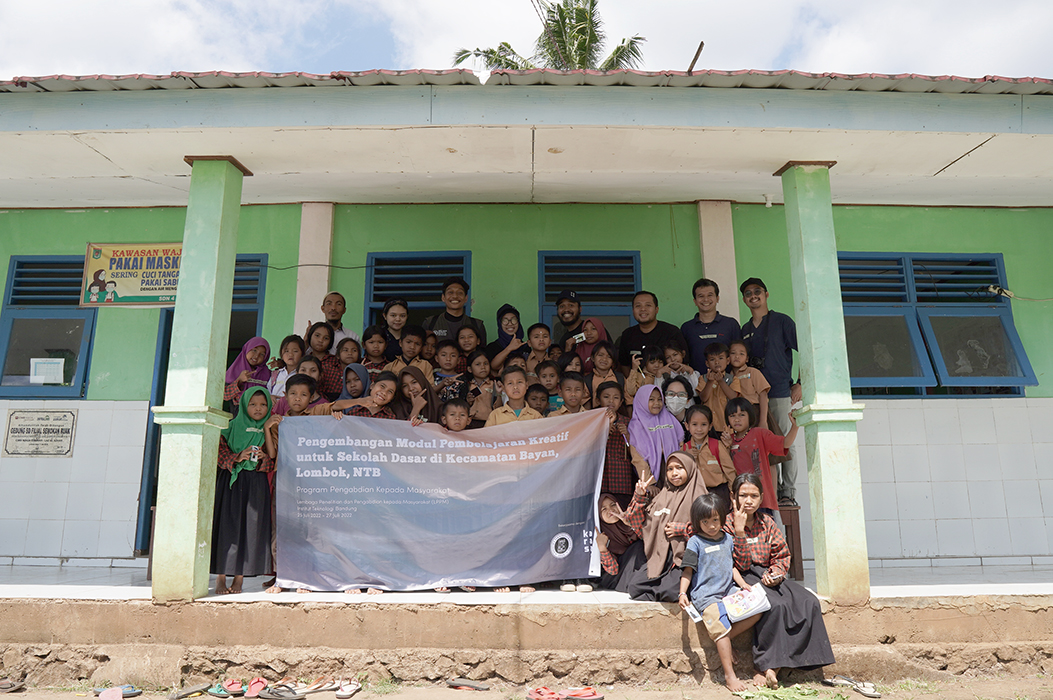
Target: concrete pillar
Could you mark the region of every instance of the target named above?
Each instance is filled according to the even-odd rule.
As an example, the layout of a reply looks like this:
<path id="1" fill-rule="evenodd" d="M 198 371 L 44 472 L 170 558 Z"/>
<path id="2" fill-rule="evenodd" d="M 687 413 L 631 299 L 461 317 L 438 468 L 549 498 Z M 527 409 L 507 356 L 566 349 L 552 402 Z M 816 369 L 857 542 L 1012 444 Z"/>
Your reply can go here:
<path id="1" fill-rule="evenodd" d="M 718 313 L 739 320 L 739 299 L 731 205 L 730 201 L 698 201 L 700 244 L 704 276 L 718 283 L 723 301 L 718 302 Z"/>
<path id="2" fill-rule="evenodd" d="M 805 434 L 814 547 L 818 592 L 841 604 L 863 604 L 869 599 L 870 589 L 856 424 L 861 419 L 863 406 L 852 402 L 828 170 L 834 162 L 790 162 L 774 174 L 781 177 L 784 195 L 804 405 L 797 418 Z"/>
<path id="3" fill-rule="evenodd" d="M 326 294 L 331 291 L 329 266 L 331 258 L 332 232 L 334 213 L 334 205 L 330 203 L 311 202 L 302 204 L 298 263 L 296 297 L 294 325 L 295 332 L 302 333 L 310 321 L 321 321 L 325 320 L 320 309 Z"/>
<path id="4" fill-rule="evenodd" d="M 187 157 L 192 169 L 172 335 L 165 405 L 154 407 L 154 421 L 162 426 L 153 553 L 152 590 L 155 601 L 193 600 L 208 593 L 213 508 L 219 435 L 231 416 L 219 409 L 222 403 L 243 175 L 252 175 L 231 156 Z"/>

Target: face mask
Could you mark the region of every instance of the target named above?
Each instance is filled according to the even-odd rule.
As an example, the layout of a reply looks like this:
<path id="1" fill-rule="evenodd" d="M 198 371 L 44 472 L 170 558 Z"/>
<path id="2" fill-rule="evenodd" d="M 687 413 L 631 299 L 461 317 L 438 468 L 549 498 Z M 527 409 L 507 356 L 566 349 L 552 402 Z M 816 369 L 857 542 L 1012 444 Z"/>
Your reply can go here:
<path id="1" fill-rule="evenodd" d="M 688 397 L 671 397 L 666 399 L 666 405 L 669 411 L 675 414 L 678 414 L 686 409 L 688 402 Z"/>

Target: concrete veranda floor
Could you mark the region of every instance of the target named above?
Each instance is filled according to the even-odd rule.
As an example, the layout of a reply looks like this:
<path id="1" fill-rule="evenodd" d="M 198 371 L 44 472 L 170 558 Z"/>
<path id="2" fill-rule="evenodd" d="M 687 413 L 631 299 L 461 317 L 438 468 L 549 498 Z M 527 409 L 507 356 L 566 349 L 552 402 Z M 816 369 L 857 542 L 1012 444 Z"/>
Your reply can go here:
<path id="1" fill-rule="evenodd" d="M 1005 566 L 871 567 L 871 591 L 874 598 L 988 595 L 1053 595 L 1053 566 L 1021 565 Z M 0 598 L 22 598 L 118 600 L 150 599 L 151 592 L 145 566 L 123 568 L 115 567 L 0 565 Z M 387 593 L 379 596 L 353 596 L 341 593 L 298 593 L 266 594 L 261 591 L 262 577 L 245 580 L 244 592 L 236 595 L 210 596 L 213 601 L 247 602 L 271 600 L 277 602 L 353 602 L 368 599 L 372 603 L 428 604 L 442 602 L 467 605 L 511 604 L 585 604 L 630 602 L 626 595 L 610 591 L 595 591 L 591 593 L 566 593 L 556 590 L 541 590 L 533 594 L 454 591 L 450 593 L 420 592 Z M 803 584 L 815 590 L 815 569 L 806 569 Z M 210 581 L 210 590 L 214 589 L 214 576 Z"/>

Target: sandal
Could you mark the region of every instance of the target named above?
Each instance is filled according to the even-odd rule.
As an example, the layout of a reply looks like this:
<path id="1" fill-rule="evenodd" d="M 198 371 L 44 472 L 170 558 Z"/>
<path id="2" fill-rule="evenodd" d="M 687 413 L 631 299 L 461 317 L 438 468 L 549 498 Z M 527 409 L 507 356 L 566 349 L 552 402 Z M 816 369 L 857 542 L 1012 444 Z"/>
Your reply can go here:
<path id="1" fill-rule="evenodd" d="M 530 690 L 527 695 L 528 700 L 560 700 L 560 694 L 544 686 Z"/>
<path id="2" fill-rule="evenodd" d="M 252 678 L 245 694 L 245 698 L 250 699 L 258 697 L 260 693 L 268 687 L 267 681 L 261 677 Z"/>
<path id="3" fill-rule="evenodd" d="M 881 694 L 877 692 L 873 684 L 869 682 L 861 682 L 842 675 L 836 675 L 831 678 L 822 680 L 823 685 L 835 687 L 849 687 L 865 697 L 872 698 L 881 698 Z"/>
<path id="4" fill-rule="evenodd" d="M 361 684 L 360 682 L 348 679 L 341 679 L 338 684 L 339 686 L 335 695 L 338 700 L 347 700 L 350 698 L 361 689 Z"/>
<path id="5" fill-rule="evenodd" d="M 579 700 L 603 700 L 604 696 L 596 692 L 594 688 L 588 686 L 579 688 L 571 688 L 565 691 L 559 692 L 559 697 L 563 700 L 571 698 Z"/>
<path id="6" fill-rule="evenodd" d="M 134 685 L 128 684 L 115 687 L 121 691 L 123 698 L 128 698 L 135 697 L 142 694 L 142 690 L 135 687 Z M 92 693 L 96 696 L 100 696 L 108 688 L 94 688 Z"/>
<path id="7" fill-rule="evenodd" d="M 191 696 L 204 693 L 211 687 L 211 684 L 206 683 L 185 687 L 187 688 L 173 690 L 173 692 L 168 695 L 168 700 L 182 700 Z"/>
<path id="8" fill-rule="evenodd" d="M 208 695 L 219 698 L 230 698 L 231 694 L 226 690 L 222 684 L 218 683 L 211 687 L 206 691 Z"/>
<path id="9" fill-rule="evenodd" d="M 449 679 L 446 681 L 448 686 L 459 689 L 466 689 L 480 691 L 485 691 L 489 690 L 489 686 L 487 684 L 469 679 L 460 677 L 458 678 Z"/>
<path id="10" fill-rule="evenodd" d="M 24 682 L 20 681 L 16 681 L 9 677 L 6 677 L 0 680 L 0 693 L 6 693 L 15 692 L 24 688 Z"/>
<path id="11" fill-rule="evenodd" d="M 227 679 L 223 681 L 222 685 L 229 695 L 236 697 L 245 695 L 246 689 L 241 680 L 237 679 Z"/>

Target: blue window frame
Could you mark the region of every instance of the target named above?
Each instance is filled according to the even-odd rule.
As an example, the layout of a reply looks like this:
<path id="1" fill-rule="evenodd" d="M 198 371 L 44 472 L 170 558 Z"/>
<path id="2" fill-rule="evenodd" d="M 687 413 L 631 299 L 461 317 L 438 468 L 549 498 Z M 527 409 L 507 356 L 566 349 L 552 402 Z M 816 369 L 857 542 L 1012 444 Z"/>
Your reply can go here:
<path id="1" fill-rule="evenodd" d="M 83 398 L 86 394 L 96 310 L 78 308 L 84 256 L 11 256 L 4 296 L 3 311 L 0 315 L 0 398 Z M 33 360 L 38 358 L 63 359 L 62 380 L 37 383 L 42 377 L 32 375 Z"/>
<path id="2" fill-rule="evenodd" d="M 556 303 L 559 293 L 567 289 L 577 292 L 581 300 L 581 316 L 585 318 L 594 316 L 601 318 L 613 340 L 632 323 L 632 298 L 641 287 L 640 251 L 623 251 L 598 250 L 594 251 L 538 251 L 538 299 L 539 319 L 551 326 L 556 315 Z"/>
<path id="3" fill-rule="evenodd" d="M 920 394 L 1020 394 L 1023 386 L 1038 384 L 1014 325 L 1009 299 L 992 291 L 993 287 L 1007 287 L 1002 255 L 863 253 L 839 253 L 840 277 L 852 387 L 860 393 Z"/>
<path id="4" fill-rule="evenodd" d="M 375 324 L 386 301 L 392 298 L 404 298 L 410 305 L 410 323 L 420 323 L 425 317 L 442 311 L 445 307 L 441 300 L 442 282 L 449 277 L 460 276 L 471 285 L 471 251 L 423 251 L 418 252 L 377 252 L 367 254 L 364 319 L 366 325 Z"/>

